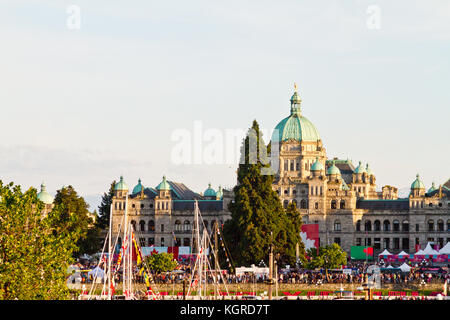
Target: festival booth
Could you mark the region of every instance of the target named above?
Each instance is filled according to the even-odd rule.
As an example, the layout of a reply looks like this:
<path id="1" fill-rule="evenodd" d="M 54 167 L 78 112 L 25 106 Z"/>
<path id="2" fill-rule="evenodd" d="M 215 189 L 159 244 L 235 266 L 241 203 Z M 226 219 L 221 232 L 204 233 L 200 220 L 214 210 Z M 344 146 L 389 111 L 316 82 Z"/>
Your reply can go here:
<path id="1" fill-rule="evenodd" d="M 96 279 L 96 283 L 102 283 L 102 281 L 104 277 L 104 270 L 97 266 L 92 270 L 88 272 L 88 276 L 91 277 L 93 278 L 91 279 Z"/>
<path id="2" fill-rule="evenodd" d="M 379 256 L 379 260 L 382 259 L 386 262 L 390 262 L 392 261 L 392 257 L 393 255 L 386 249 L 377 256 Z"/>
<path id="3" fill-rule="evenodd" d="M 439 252 L 432 248 L 431 244 L 429 243 L 427 243 L 427 245 L 425 249 L 423 251 L 424 254 L 426 259 L 432 259 L 433 262 L 437 262 L 438 258 Z"/>
<path id="4" fill-rule="evenodd" d="M 398 262 L 399 261 L 405 261 L 408 257 L 409 259 L 410 255 L 404 251 L 403 251 L 401 252 L 397 255 Z"/>
<path id="5" fill-rule="evenodd" d="M 411 269 L 411 268 L 408 264 L 404 263 L 400 266 L 399 265 L 399 270 L 400 268 L 402 272 L 409 273 Z"/>
<path id="6" fill-rule="evenodd" d="M 424 258 L 425 260 L 425 254 L 423 250 L 419 249 L 414 255 L 413 261 L 415 262 L 419 262 L 423 260 Z"/>
<path id="7" fill-rule="evenodd" d="M 447 243 L 444 247 L 439 250 L 439 254 L 438 258 L 442 260 L 442 262 L 446 262 L 450 261 L 450 242 L 447 242 Z"/>

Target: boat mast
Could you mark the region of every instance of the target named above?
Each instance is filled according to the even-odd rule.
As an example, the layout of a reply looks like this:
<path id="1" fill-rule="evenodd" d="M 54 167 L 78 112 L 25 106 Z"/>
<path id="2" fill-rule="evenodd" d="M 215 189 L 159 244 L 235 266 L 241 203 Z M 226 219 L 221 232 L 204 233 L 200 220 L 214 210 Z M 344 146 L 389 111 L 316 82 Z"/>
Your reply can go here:
<path id="1" fill-rule="evenodd" d="M 113 257 L 112 250 L 112 242 L 111 244 L 112 238 L 112 201 L 110 205 L 109 230 L 109 238 L 108 243 L 109 241 L 108 256 L 108 299 L 110 300 L 112 299 L 112 295 L 111 288 L 112 282 L 111 278 L 112 276 L 111 265 L 111 261 Z"/>

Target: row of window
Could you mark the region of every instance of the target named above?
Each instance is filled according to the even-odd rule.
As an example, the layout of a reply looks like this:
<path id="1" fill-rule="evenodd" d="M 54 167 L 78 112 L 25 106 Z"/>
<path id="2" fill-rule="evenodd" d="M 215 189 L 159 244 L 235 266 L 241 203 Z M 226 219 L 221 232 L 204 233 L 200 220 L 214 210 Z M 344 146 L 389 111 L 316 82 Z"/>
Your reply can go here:
<path id="1" fill-rule="evenodd" d="M 191 239 L 189 238 L 183 238 L 183 242 L 181 238 L 174 238 L 176 239 L 172 239 L 173 243 L 168 243 L 168 245 L 172 246 L 182 246 L 180 245 L 187 246 L 191 246 Z M 153 237 L 147 238 L 140 237 L 139 239 L 139 243 L 141 247 L 150 246 L 154 246 L 155 244 L 155 238 Z M 164 237 L 160 237 L 160 246 L 166 246 L 166 242 Z"/>
<path id="2" fill-rule="evenodd" d="M 190 232 L 191 230 L 191 224 L 189 220 L 185 220 L 183 224 L 182 224 L 180 220 L 176 220 L 175 223 L 174 227 L 174 231 L 181 232 Z M 152 220 L 148 221 L 147 230 L 145 221 L 141 220 L 140 222 L 139 220 L 139 231 L 155 231 L 155 222 Z M 135 220 L 131 220 L 131 224 L 133 225 L 134 230 L 138 230 L 136 227 L 136 222 Z M 164 224 L 160 224 L 160 231 L 164 233 Z M 208 230 L 208 221 L 204 219 L 204 225 Z M 214 226 L 215 220 L 211 220 L 210 224 L 211 228 Z M 219 223 L 220 227 L 223 223 L 224 222 L 220 219 Z"/>
<path id="3" fill-rule="evenodd" d="M 411 204 L 412 208 L 424 208 L 424 201 L 411 201 Z M 439 202 L 441 203 L 438 203 L 437 207 L 443 207 L 443 203 Z M 429 207 L 433 207 L 434 205 L 433 203 L 429 203 L 428 206 Z M 450 206 L 450 202 L 447 204 L 449 208 Z"/>
<path id="4" fill-rule="evenodd" d="M 364 231 L 391 231 L 391 224 L 389 220 L 384 220 L 382 224 L 380 220 L 375 220 L 373 224 L 373 229 L 372 226 L 372 221 L 368 220 L 364 222 Z M 444 221 L 440 218 L 435 226 L 434 220 L 430 219 L 427 223 L 427 231 L 450 231 L 450 220 L 448 220 L 445 227 Z M 394 220 L 392 224 L 392 231 L 396 232 L 401 231 L 405 232 L 409 232 L 409 222 L 405 220 L 400 226 L 399 220 Z M 358 220 L 356 224 L 356 231 L 361 231 L 361 220 Z M 420 231 L 420 225 L 416 223 L 416 232 Z"/>

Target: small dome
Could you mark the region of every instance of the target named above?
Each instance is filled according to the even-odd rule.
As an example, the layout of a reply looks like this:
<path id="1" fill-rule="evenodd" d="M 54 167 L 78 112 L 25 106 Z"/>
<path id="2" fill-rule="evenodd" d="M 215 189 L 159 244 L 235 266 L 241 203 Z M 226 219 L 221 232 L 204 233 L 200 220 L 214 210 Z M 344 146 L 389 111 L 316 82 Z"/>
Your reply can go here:
<path id="1" fill-rule="evenodd" d="M 419 175 L 418 173 L 416 176 L 416 180 L 412 183 L 411 188 L 412 189 L 425 189 L 425 186 L 421 180 L 420 182 Z"/>
<path id="2" fill-rule="evenodd" d="M 223 197 L 223 191 L 221 186 L 219 186 L 219 188 L 216 194 L 216 198 L 219 200 L 221 200 Z"/>
<path id="3" fill-rule="evenodd" d="M 324 170 L 324 168 L 322 164 L 318 159 L 318 157 L 316 157 L 316 160 L 311 167 L 311 171 L 320 171 Z"/>
<path id="4" fill-rule="evenodd" d="M 123 176 L 120 176 L 120 181 L 115 185 L 115 189 L 116 191 L 121 190 L 129 190 L 128 186 L 126 184 L 123 179 Z"/>
<path id="5" fill-rule="evenodd" d="M 355 173 L 360 174 L 365 173 L 366 171 L 362 165 L 362 163 L 363 162 L 359 161 L 359 165 L 358 166 L 355 170 Z"/>
<path id="6" fill-rule="evenodd" d="M 41 191 L 37 194 L 37 198 L 45 204 L 52 204 L 54 200 L 54 198 L 46 191 L 46 187 L 44 183 L 42 183 L 41 186 Z"/>
<path id="7" fill-rule="evenodd" d="M 133 194 L 141 193 L 141 192 L 144 188 L 144 187 L 141 183 L 141 179 L 138 179 L 138 183 L 133 189 L 132 195 Z"/>
<path id="8" fill-rule="evenodd" d="M 372 175 L 373 175 L 373 174 L 370 168 L 369 169 L 369 165 L 367 162 L 366 168 L 366 172 L 369 176 Z"/>
<path id="9" fill-rule="evenodd" d="M 165 176 L 163 176 L 163 180 L 156 188 L 156 190 L 171 190 L 171 186 L 170 185 L 167 181 Z"/>
<path id="10" fill-rule="evenodd" d="M 204 195 L 206 197 L 216 197 L 216 192 L 211 187 L 211 183 L 209 183 L 208 186 L 209 187 L 205 190 Z"/>
<path id="11" fill-rule="evenodd" d="M 339 169 L 335 164 L 335 160 L 333 160 L 332 164 L 333 165 L 329 167 L 327 171 L 327 175 L 340 175 L 341 173 Z"/>
<path id="12" fill-rule="evenodd" d="M 436 190 L 437 190 L 435 186 L 435 184 L 436 183 L 432 182 L 432 186 L 431 187 L 427 192 L 428 193 L 430 193 Z"/>

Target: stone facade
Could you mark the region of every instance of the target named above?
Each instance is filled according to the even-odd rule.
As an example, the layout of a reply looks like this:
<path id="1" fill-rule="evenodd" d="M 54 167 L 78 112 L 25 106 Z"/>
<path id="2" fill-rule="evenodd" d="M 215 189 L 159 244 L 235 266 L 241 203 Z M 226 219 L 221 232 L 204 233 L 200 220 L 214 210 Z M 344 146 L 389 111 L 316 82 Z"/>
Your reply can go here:
<path id="1" fill-rule="evenodd" d="M 113 238 L 117 235 L 124 222 L 124 214 L 127 209 L 128 220 L 134 227 L 136 238 L 142 246 L 193 246 L 192 232 L 194 223 L 194 201 L 198 201 L 199 209 L 207 230 L 211 231 L 216 221 L 220 226 L 231 217 L 227 207 L 231 197 L 229 191 L 220 189 L 217 193 L 210 189 L 203 195 L 196 193 L 189 189 L 183 184 L 165 180 L 165 185 L 154 188 L 134 188 L 133 192 L 129 192 L 128 188 L 121 177 L 121 183 L 117 183 L 112 205 L 112 222 Z M 122 227 L 119 236 L 123 233 Z"/>
<path id="2" fill-rule="evenodd" d="M 291 115 L 280 122 L 276 128 L 279 132 L 271 138 L 279 139 L 279 168 L 274 181 L 273 188 L 279 195 L 285 208 L 291 202 L 296 202 L 305 223 L 319 223 L 320 246 L 336 242 L 348 253 L 353 245 L 372 245 L 376 254 L 386 249 L 396 254 L 401 251 L 414 252 L 418 243 L 423 249 L 428 241 L 444 246 L 450 239 L 450 180 L 438 189 L 432 187 L 427 193 L 418 176 L 411 187 L 410 198 L 398 199 L 398 188 L 391 186 L 384 186 L 377 192 L 375 175 L 370 170 L 369 165 L 363 166 L 362 162 L 355 168 L 351 160 L 328 159 L 325 148 L 315 128 L 311 129 L 311 123 L 301 115 L 300 100 L 296 91 L 291 99 Z M 308 130 L 307 134 L 303 134 L 302 130 Z"/>

